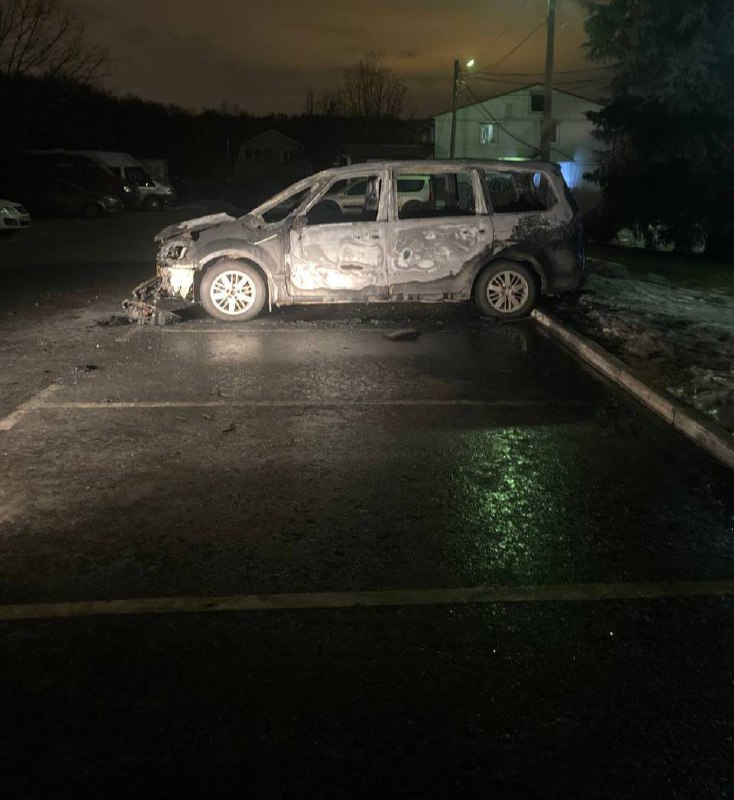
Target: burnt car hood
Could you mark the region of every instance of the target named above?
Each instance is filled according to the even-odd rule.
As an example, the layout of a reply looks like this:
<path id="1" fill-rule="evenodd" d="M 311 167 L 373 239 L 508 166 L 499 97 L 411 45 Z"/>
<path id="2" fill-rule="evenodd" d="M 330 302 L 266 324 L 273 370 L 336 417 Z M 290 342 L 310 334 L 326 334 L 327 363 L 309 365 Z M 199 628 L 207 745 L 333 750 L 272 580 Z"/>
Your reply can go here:
<path id="1" fill-rule="evenodd" d="M 157 242 L 161 242 L 195 232 L 199 232 L 222 224 L 234 222 L 237 218 L 225 213 L 218 213 L 182 221 L 177 224 L 169 226 L 160 231 L 153 239 Z"/>
<path id="2" fill-rule="evenodd" d="M 257 242 L 272 232 L 264 234 L 262 218 L 251 214 L 239 217 L 235 217 L 225 213 L 219 213 L 192 219 L 167 227 L 161 231 L 154 237 L 156 242 L 164 242 L 174 239 L 198 238 L 195 234 L 217 230 L 213 235 L 217 236 L 227 233 L 250 242 Z M 281 227 L 282 224 L 269 226 L 269 230 Z M 206 239 L 212 234 L 207 233 Z"/>

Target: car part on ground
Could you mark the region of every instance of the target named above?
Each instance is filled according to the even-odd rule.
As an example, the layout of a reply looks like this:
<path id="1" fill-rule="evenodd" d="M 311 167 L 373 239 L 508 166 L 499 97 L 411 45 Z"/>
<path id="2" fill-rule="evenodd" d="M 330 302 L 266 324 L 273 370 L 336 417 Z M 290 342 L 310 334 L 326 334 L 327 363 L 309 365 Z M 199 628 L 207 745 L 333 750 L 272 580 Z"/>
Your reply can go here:
<path id="1" fill-rule="evenodd" d="M 373 162 L 326 170 L 292 185 L 243 217 L 212 215 L 170 226 L 155 236 L 159 246 L 157 261 L 158 297 L 201 303 L 210 315 L 221 320 L 251 320 L 262 308 L 295 304 L 366 302 L 455 302 L 475 298 L 482 312 L 497 319 L 512 319 L 529 314 L 540 296 L 576 290 L 584 279 L 583 231 L 579 211 L 571 201 L 558 166 L 541 162 L 419 161 L 415 162 Z M 349 197 L 349 213 L 334 198 Z"/>
<path id="2" fill-rule="evenodd" d="M 132 292 L 133 298 L 124 300 L 122 304 L 122 308 L 130 322 L 142 325 L 146 324 L 160 326 L 174 323 L 180 321 L 180 317 L 174 312 L 159 306 L 161 285 L 161 280 L 158 276 L 147 280 L 137 286 Z"/>

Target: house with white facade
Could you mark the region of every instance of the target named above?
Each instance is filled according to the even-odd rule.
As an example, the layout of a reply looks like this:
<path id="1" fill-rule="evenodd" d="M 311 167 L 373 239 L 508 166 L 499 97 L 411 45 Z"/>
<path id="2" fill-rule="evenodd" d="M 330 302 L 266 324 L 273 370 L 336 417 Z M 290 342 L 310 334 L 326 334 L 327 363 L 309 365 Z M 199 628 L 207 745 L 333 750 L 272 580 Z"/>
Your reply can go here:
<path id="1" fill-rule="evenodd" d="M 539 157 L 544 104 L 544 88 L 542 84 L 533 84 L 461 107 L 457 111 L 455 157 L 475 159 L 534 159 Z M 601 104 L 575 94 L 559 89 L 554 89 L 552 103 L 553 130 L 551 148 L 551 160 L 559 163 L 567 183 L 581 197 L 589 192 L 598 192 L 598 186 L 584 179 L 584 174 L 592 171 L 597 167 L 595 152 L 604 146 L 592 137 L 592 124 L 586 117 L 586 111 L 600 111 Z M 450 153 L 452 113 L 448 111 L 434 117 L 434 154 L 436 158 L 448 158 Z"/>

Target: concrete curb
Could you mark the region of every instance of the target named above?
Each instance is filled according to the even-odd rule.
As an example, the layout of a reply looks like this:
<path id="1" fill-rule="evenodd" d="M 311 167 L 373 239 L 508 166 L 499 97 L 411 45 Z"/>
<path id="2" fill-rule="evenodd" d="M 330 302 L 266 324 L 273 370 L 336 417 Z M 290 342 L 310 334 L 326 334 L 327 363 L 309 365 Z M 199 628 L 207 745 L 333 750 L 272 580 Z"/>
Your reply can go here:
<path id="1" fill-rule="evenodd" d="M 609 353 L 599 345 L 583 336 L 572 331 L 555 319 L 536 308 L 532 313 L 534 320 L 568 348 L 665 420 L 673 427 L 728 467 L 734 470 L 734 437 L 699 412 L 662 393 L 647 383 L 619 359 Z"/>

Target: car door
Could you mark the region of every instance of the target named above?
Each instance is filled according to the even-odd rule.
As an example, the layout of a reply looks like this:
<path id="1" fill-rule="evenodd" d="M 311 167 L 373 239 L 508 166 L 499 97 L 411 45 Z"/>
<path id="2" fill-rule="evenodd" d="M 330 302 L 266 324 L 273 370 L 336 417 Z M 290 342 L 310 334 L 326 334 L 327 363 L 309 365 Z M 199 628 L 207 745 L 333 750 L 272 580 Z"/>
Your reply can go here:
<path id="1" fill-rule="evenodd" d="M 383 170 L 372 170 L 352 176 L 356 179 L 364 179 L 360 205 L 351 213 L 347 214 L 335 203 L 327 198 L 340 179 L 336 179 L 315 198 L 295 220 L 289 231 L 288 252 L 286 257 L 288 290 L 294 299 L 304 301 L 356 301 L 387 298 L 386 252 L 387 172 Z"/>
<path id="2" fill-rule="evenodd" d="M 470 291 L 470 274 L 478 259 L 492 251 L 493 229 L 486 207 L 478 173 L 473 169 L 448 166 L 443 171 L 433 170 L 430 175 L 430 189 L 421 201 L 397 202 L 399 187 L 426 177 L 425 173 L 413 174 L 410 169 L 396 170 L 392 176 L 392 203 L 387 262 L 389 297 L 395 299 L 428 297 L 439 299 L 454 295 L 463 296 Z"/>

